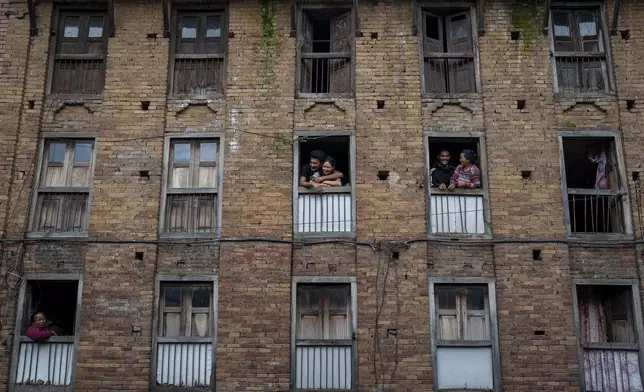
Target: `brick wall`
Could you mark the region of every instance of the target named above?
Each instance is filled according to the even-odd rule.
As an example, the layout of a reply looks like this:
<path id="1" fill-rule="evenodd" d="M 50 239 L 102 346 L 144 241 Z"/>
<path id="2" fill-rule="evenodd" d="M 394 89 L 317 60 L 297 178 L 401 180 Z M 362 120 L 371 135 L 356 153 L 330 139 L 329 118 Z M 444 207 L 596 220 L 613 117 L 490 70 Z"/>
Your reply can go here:
<path id="1" fill-rule="evenodd" d="M 155 278 L 160 275 L 218 275 L 217 389 L 223 391 L 287 391 L 290 383 L 291 281 L 293 276 L 354 276 L 358 286 L 358 386 L 365 392 L 382 383 L 399 392 L 433 384 L 429 312 L 429 277 L 493 278 L 496 283 L 502 384 L 507 391 L 577 391 L 580 383 L 573 315 L 572 284 L 574 279 L 638 279 L 643 262 L 641 245 L 566 243 L 557 132 L 561 130 L 621 130 L 634 229 L 640 238 L 644 210 L 637 196 L 644 191 L 635 174 L 643 170 L 642 108 L 644 41 L 644 5 L 634 0 L 623 1 L 618 30 L 630 30 L 628 41 L 619 34 L 610 37 L 618 95 L 583 101 L 554 98 L 548 38 L 540 33 L 512 41 L 512 6 L 505 0 L 485 1 L 485 35 L 479 37 L 481 92 L 456 99 L 421 99 L 418 37 L 412 33 L 412 2 L 362 0 L 358 10 L 362 35 L 355 40 L 355 98 L 319 101 L 295 97 L 296 39 L 291 37 L 289 1 L 277 1 L 274 41 L 262 37 L 262 12 L 257 0 L 233 0 L 229 6 L 226 97 L 207 101 L 167 99 L 169 40 L 162 38 L 163 18 L 161 2 L 115 0 L 115 36 L 109 39 L 104 98 L 81 101 L 56 99 L 46 95 L 52 3 L 44 0 L 37 5 L 39 35 L 30 39 L 26 3 L 0 1 L 0 230 L 12 240 L 25 234 L 33 189 L 39 134 L 78 132 L 96 134 L 96 164 L 92 188 L 88 242 L 50 241 L 10 242 L 3 248 L 0 287 L 0 353 L 0 391 L 7 391 L 19 282 L 13 274 L 42 273 L 82 273 L 84 278 L 76 382 L 77 391 L 148 391 L 152 348 Z M 292 244 L 293 136 L 300 131 L 354 132 L 356 141 L 356 243 Z M 427 242 L 424 135 L 425 131 L 484 132 L 493 241 Z M 218 131 L 223 137 L 222 237 L 229 238 L 271 237 L 272 242 L 157 241 L 163 170 L 164 136 Z M 378 180 L 379 170 L 389 170 L 387 180 Z M 541 260 L 533 260 L 533 250 L 541 250 Z M 525 109 L 517 109 L 517 100 L 526 100 Z M 522 179 L 521 171 L 532 171 L 530 179 Z M 139 171 L 149 171 L 149 178 L 140 178 Z M 145 111 L 141 101 L 151 102 Z"/>

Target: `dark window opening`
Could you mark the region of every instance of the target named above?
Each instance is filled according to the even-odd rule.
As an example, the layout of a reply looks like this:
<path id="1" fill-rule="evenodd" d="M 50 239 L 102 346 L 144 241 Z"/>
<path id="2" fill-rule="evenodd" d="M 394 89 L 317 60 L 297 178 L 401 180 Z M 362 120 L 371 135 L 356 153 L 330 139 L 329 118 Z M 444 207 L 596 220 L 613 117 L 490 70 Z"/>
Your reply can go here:
<path id="1" fill-rule="evenodd" d="M 621 187 L 616 159 L 616 153 L 613 139 L 588 138 L 580 139 L 569 139 L 563 139 L 563 146 L 571 231 L 582 233 L 619 233 L 624 231 L 622 196 L 619 191 Z"/>
<path id="2" fill-rule="evenodd" d="M 429 152 L 430 170 L 439 167 L 439 156 L 442 150 L 444 149 L 448 150 L 450 158 L 449 161 L 449 166 L 455 168 L 460 165 L 460 155 L 463 150 L 471 150 L 475 155 L 475 160 L 474 164 L 478 167 L 482 174 L 479 150 L 479 144 L 477 139 L 469 138 L 430 138 L 429 143 Z"/>
<path id="3" fill-rule="evenodd" d="M 350 147 L 350 138 L 347 136 L 327 136 L 322 138 L 314 137 L 308 141 L 300 143 L 299 169 L 309 164 L 311 151 L 319 150 L 324 152 L 326 156 L 331 157 L 336 160 L 336 165 L 335 170 L 340 172 L 344 175 L 341 181 L 343 186 L 350 185 L 352 175 L 351 170 Z M 302 176 L 303 172 L 298 174 Z"/>
<path id="4" fill-rule="evenodd" d="M 78 281 L 49 281 L 37 280 L 28 282 L 25 300 L 25 309 L 22 327 L 23 335 L 31 323 L 31 315 L 37 312 L 43 312 L 46 318 L 46 326 L 55 332 L 59 336 L 70 336 L 75 334 L 75 324 L 78 289 Z"/>
<path id="5" fill-rule="evenodd" d="M 632 305 L 632 291 L 630 286 L 578 286 L 577 290 L 578 296 L 578 304 L 582 326 L 582 339 L 584 343 L 634 343 L 638 341 L 635 332 Z"/>
<path id="6" fill-rule="evenodd" d="M 423 43 L 424 59 L 425 93 L 461 93 L 476 92 L 475 59 L 470 13 L 469 9 L 448 9 L 430 9 L 424 10 L 424 36 Z"/>
<path id="7" fill-rule="evenodd" d="M 302 13 L 300 41 L 299 45 L 301 61 L 300 66 L 300 91 L 304 93 L 347 93 L 352 91 L 352 84 L 351 55 L 353 41 L 350 11 L 346 9 L 335 9 L 331 10 L 304 10 Z"/>

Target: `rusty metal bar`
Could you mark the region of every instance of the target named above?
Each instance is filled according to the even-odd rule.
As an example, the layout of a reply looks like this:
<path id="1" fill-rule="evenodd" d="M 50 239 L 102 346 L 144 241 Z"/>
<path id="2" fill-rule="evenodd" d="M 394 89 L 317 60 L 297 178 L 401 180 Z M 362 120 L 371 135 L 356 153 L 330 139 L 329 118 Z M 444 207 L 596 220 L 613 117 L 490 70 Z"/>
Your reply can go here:
<path id="1" fill-rule="evenodd" d="M 615 0 L 614 8 L 613 12 L 612 25 L 610 33 L 611 35 L 615 35 L 617 32 L 620 9 L 621 1 L 619 0 Z"/>
<path id="2" fill-rule="evenodd" d="M 33 37 L 37 35 L 38 31 L 37 27 L 37 23 L 34 0 L 28 0 L 27 3 L 28 7 L 29 19 L 30 27 L 29 31 L 30 37 Z"/>

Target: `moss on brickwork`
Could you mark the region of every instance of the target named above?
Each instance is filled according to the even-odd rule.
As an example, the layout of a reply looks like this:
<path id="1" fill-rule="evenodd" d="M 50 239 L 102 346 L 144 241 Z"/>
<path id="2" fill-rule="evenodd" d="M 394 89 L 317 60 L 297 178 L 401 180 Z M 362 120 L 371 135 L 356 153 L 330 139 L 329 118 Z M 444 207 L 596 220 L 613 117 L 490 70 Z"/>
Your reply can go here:
<path id="1" fill-rule="evenodd" d="M 262 30 L 261 45 L 262 61 L 265 80 L 268 75 L 271 67 L 271 64 L 276 52 L 276 43 L 277 7 L 274 0 L 261 0 L 261 26 Z"/>
<path id="2" fill-rule="evenodd" d="M 544 0 L 515 0 L 512 2 L 511 17 L 511 24 L 514 29 L 518 29 L 522 32 L 523 52 L 525 55 L 529 55 L 534 41 L 539 37 L 541 22 L 541 17 L 544 7 Z"/>

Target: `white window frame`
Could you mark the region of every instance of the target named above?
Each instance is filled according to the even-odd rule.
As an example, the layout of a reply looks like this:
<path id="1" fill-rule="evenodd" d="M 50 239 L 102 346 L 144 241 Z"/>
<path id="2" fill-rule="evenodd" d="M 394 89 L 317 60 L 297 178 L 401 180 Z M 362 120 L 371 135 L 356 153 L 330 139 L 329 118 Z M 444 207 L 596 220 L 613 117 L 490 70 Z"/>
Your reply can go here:
<path id="1" fill-rule="evenodd" d="M 423 140 L 425 164 L 425 180 L 424 184 L 427 216 L 426 219 L 426 230 L 428 238 L 441 238 L 492 239 L 492 228 L 489 191 L 487 154 L 485 140 L 485 133 L 481 131 L 458 131 L 454 132 L 448 131 L 432 130 L 423 133 Z M 477 155 L 477 165 L 481 173 L 481 189 L 456 190 L 450 193 L 443 192 L 448 195 L 451 194 L 455 195 L 462 194 L 479 194 L 483 196 L 483 215 L 485 228 L 485 232 L 481 234 L 449 233 L 432 233 L 431 222 L 432 211 L 431 206 L 430 193 L 439 193 L 432 191 L 431 184 L 431 165 L 434 158 L 430 156 L 430 139 L 462 139 L 476 140 L 478 148 Z"/>
<path id="2" fill-rule="evenodd" d="M 574 279 L 572 287 L 572 302 L 577 341 L 577 349 L 581 388 L 582 392 L 586 390 L 585 379 L 585 373 L 583 359 L 583 335 L 581 329 L 581 318 L 578 305 L 578 286 L 591 286 L 595 287 L 600 286 L 629 287 L 631 291 L 634 333 L 637 337 L 640 377 L 644 385 L 644 329 L 642 321 L 642 308 L 641 300 L 640 283 L 638 279 Z"/>
<path id="3" fill-rule="evenodd" d="M 32 340 L 22 335 L 23 320 L 29 315 L 25 315 L 25 301 L 29 282 L 38 281 L 76 281 L 78 286 L 75 307 L 74 336 L 54 336 L 49 338 L 48 341 L 55 342 L 73 342 L 72 357 L 71 381 L 69 385 L 49 386 L 47 391 L 58 391 L 62 392 L 73 391 L 75 387 L 78 350 L 80 338 L 80 325 L 83 287 L 83 274 L 77 274 L 43 273 L 33 274 L 32 273 L 23 275 L 19 293 L 18 304 L 14 329 L 13 347 L 11 360 L 9 385 L 13 386 L 11 390 L 17 392 L 30 392 L 41 391 L 40 386 L 28 385 L 15 385 L 18 374 L 18 366 L 20 351 L 20 341 L 30 342 Z"/>
<path id="4" fill-rule="evenodd" d="M 438 365 L 437 350 L 438 346 L 436 337 L 438 330 L 437 324 L 438 320 L 435 299 L 435 286 L 438 285 L 487 285 L 490 327 L 490 337 L 492 341 L 492 373 L 494 385 L 493 392 L 502 392 L 502 386 L 498 332 L 495 282 L 493 278 L 461 278 L 438 277 L 429 279 L 429 302 L 430 322 L 431 358 L 433 364 L 432 368 L 433 374 L 433 386 L 435 391 L 439 391 L 438 386 Z"/>
<path id="5" fill-rule="evenodd" d="M 356 224 L 357 220 L 356 211 L 356 140 L 355 131 L 295 131 L 296 140 L 293 144 L 293 234 L 294 238 L 305 238 L 318 237 L 331 238 L 344 237 L 355 238 L 356 234 Z M 299 183 L 301 160 L 300 139 L 306 140 L 310 136 L 313 140 L 317 137 L 337 137 L 347 137 L 349 140 L 349 149 L 350 173 L 349 184 L 351 191 L 351 213 L 353 218 L 351 224 L 351 231 L 346 232 L 298 233 L 298 221 L 299 193 L 300 187 Z M 335 193 L 338 189 L 330 188 L 321 192 Z M 347 186 L 337 187 L 345 189 Z"/>
<path id="6" fill-rule="evenodd" d="M 634 235 L 632 225 L 632 220 L 628 187 L 621 134 L 614 131 L 558 131 L 558 140 L 560 155 L 560 171 L 564 214 L 567 237 L 573 239 L 589 239 L 596 240 L 600 238 L 604 238 L 609 240 L 616 239 L 632 239 Z M 614 148 L 618 172 L 617 175 L 619 182 L 617 192 L 622 194 L 622 205 L 624 225 L 624 233 L 573 233 L 572 230 L 567 183 L 563 139 L 585 139 L 612 139 Z"/>
<path id="7" fill-rule="evenodd" d="M 209 389 L 216 390 L 216 365 L 217 343 L 218 298 L 218 276 L 205 275 L 197 276 L 161 275 L 156 276 L 154 292 L 154 304 L 152 328 L 152 349 L 149 380 L 150 386 L 150 391 L 157 392 L 196 391 L 203 391 L 203 388 L 181 387 L 161 387 L 156 385 L 158 350 L 158 344 L 165 340 L 173 342 L 212 341 L 212 355 L 211 382 Z M 212 284 L 212 294 L 211 303 L 212 309 L 211 326 L 212 336 L 203 338 L 199 337 L 169 337 L 167 338 L 159 336 L 160 321 L 162 312 L 161 304 L 163 300 L 161 289 L 162 285 L 167 283 L 172 284 L 188 284 L 197 283 Z"/>
<path id="8" fill-rule="evenodd" d="M 357 379 L 358 375 L 357 330 L 357 281 L 356 277 L 337 277 L 297 276 L 292 278 L 291 291 L 291 365 L 290 369 L 291 373 L 291 391 L 296 391 L 297 361 L 296 357 L 297 323 L 297 289 L 299 284 L 313 285 L 317 284 L 323 286 L 329 284 L 345 284 L 350 285 L 351 317 L 351 333 L 353 341 L 351 369 L 351 390 L 356 392 L 358 385 Z"/>
<path id="9" fill-rule="evenodd" d="M 96 164 L 96 159 L 98 144 L 97 135 L 94 133 L 43 133 L 38 144 L 38 157 L 36 171 L 34 179 L 28 230 L 28 238 L 39 238 L 46 237 L 50 238 L 65 237 L 87 237 L 88 233 L 91 209 L 93 183 Z M 83 194 L 87 194 L 87 203 L 83 225 L 85 230 L 75 232 L 65 231 L 35 231 L 38 225 L 36 221 L 38 218 L 37 213 L 40 210 L 38 200 L 41 193 L 41 182 L 44 166 L 48 159 L 45 155 L 47 143 L 58 142 L 91 142 L 93 146 L 92 157 L 91 155 L 88 176 L 88 187 L 71 187 L 49 188 L 61 192 L 65 192 Z"/>
<path id="10" fill-rule="evenodd" d="M 221 225 L 222 219 L 221 215 L 222 207 L 223 173 L 225 142 L 223 132 L 208 132 L 204 133 L 189 133 L 166 136 L 164 144 L 164 152 L 161 195 L 160 200 L 158 233 L 160 238 L 217 238 L 221 236 Z M 183 140 L 188 140 L 209 139 L 214 140 L 218 144 L 217 149 L 217 187 L 214 193 L 216 195 L 215 212 L 216 216 L 215 223 L 216 227 L 212 232 L 204 233 L 191 233 L 187 232 L 173 233 L 167 232 L 165 228 L 169 176 L 171 172 L 172 162 L 170 162 L 171 156 L 171 147 L 173 142 Z M 209 188 L 203 188 L 204 194 L 211 193 Z M 181 193 L 181 188 L 175 188 Z"/>

